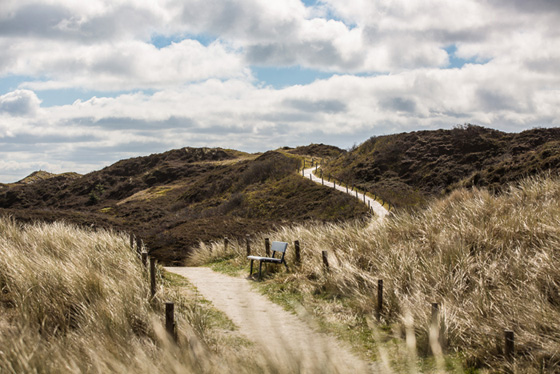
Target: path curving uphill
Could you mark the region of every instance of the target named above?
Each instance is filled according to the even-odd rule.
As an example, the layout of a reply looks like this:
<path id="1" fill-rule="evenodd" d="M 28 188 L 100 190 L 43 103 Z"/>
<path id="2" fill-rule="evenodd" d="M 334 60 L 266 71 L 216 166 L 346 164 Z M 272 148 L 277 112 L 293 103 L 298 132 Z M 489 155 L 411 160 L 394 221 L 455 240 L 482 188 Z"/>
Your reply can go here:
<path id="1" fill-rule="evenodd" d="M 251 281 L 244 278 L 236 278 L 213 271 L 205 267 L 165 267 L 166 270 L 186 277 L 206 299 L 212 302 L 214 306 L 222 311 L 239 327 L 239 331 L 256 344 L 264 349 L 267 356 L 280 367 L 279 372 L 296 373 L 369 373 L 373 368 L 355 355 L 343 344 L 331 336 L 315 331 L 308 323 L 269 300 L 251 287 Z"/>
<path id="2" fill-rule="evenodd" d="M 365 204 L 369 206 L 373 211 L 378 220 L 382 220 L 389 214 L 390 214 L 388 210 L 382 206 L 379 202 L 369 197 L 363 193 L 360 193 L 356 191 L 349 191 L 347 188 L 340 185 L 336 185 L 332 182 L 327 181 L 320 178 L 313 174 L 315 167 L 304 169 L 302 176 L 311 180 L 319 184 L 332 188 L 334 187 L 338 190 L 342 192 L 347 193 L 352 196 L 357 198 Z"/>

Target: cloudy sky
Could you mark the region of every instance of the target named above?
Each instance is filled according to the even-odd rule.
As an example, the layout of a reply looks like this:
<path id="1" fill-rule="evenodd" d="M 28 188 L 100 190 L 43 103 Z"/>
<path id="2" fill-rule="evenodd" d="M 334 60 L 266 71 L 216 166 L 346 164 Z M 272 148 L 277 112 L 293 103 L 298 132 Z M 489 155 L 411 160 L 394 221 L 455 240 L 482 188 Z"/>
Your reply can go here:
<path id="1" fill-rule="evenodd" d="M 458 124 L 472 123 L 512 132 L 535 127 L 551 127 L 560 125 L 560 0 L 105 0 L 0 0 L 0 182 L 13 182 L 36 170 L 90 172 L 122 159 L 187 146 L 219 146 L 252 152 L 322 142 L 347 148 L 374 135 L 426 129 L 450 128 Z"/>

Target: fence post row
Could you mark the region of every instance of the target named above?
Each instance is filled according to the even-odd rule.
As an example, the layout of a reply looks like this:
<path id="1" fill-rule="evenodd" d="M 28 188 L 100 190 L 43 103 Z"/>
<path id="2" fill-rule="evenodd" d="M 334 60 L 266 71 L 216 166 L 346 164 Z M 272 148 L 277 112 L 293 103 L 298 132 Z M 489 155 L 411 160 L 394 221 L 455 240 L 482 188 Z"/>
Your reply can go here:
<path id="1" fill-rule="evenodd" d="M 300 248 L 300 244 L 299 240 L 295 240 L 297 241 L 294 241 L 295 253 L 295 260 L 296 266 L 300 266 L 301 264 L 301 257 Z"/>

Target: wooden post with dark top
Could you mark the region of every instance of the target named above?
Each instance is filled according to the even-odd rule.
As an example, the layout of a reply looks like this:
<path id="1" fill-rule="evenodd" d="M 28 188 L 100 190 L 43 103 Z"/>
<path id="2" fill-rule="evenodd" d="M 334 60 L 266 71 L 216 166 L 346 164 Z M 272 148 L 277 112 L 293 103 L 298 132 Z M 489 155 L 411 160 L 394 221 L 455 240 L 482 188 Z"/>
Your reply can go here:
<path id="1" fill-rule="evenodd" d="M 322 258 L 325 270 L 328 271 L 329 271 L 328 254 L 328 252 L 326 251 L 322 251 Z"/>
<path id="2" fill-rule="evenodd" d="M 140 255 L 142 251 L 143 246 L 143 242 L 141 238 L 139 237 L 137 237 L 136 240 L 136 250 L 138 255 Z"/>
<path id="3" fill-rule="evenodd" d="M 265 238 L 265 251 L 266 257 L 270 257 L 270 240 L 269 238 Z"/>
<path id="4" fill-rule="evenodd" d="M 300 244 L 299 240 L 295 240 L 297 241 L 294 241 L 295 253 L 295 262 L 296 266 L 300 266 L 301 264 L 301 257 L 300 248 Z"/>
<path id="5" fill-rule="evenodd" d="M 443 325 L 440 320 L 440 304 L 438 303 L 432 303 L 431 322 L 431 328 L 437 335 L 437 340 L 442 350 L 444 348 L 443 343 Z"/>
<path id="6" fill-rule="evenodd" d="M 247 256 L 250 256 L 251 255 L 250 240 L 250 235 L 248 234 L 246 234 L 246 246 Z"/>
<path id="7" fill-rule="evenodd" d="M 177 341 L 176 326 L 174 318 L 174 303 L 172 302 L 166 302 L 165 305 L 165 324 L 167 332 L 176 344 Z"/>
<path id="8" fill-rule="evenodd" d="M 224 253 L 228 253 L 227 252 L 229 241 L 228 237 L 224 237 Z"/>
<path id="9" fill-rule="evenodd" d="M 142 252 L 141 257 L 143 266 L 146 267 L 147 267 L 148 263 L 148 253 L 146 252 Z"/>
<path id="10" fill-rule="evenodd" d="M 505 358 L 508 363 L 513 363 L 514 351 L 515 347 L 514 346 L 514 332 L 510 330 L 505 330 L 504 332 L 505 344 L 504 354 Z"/>
<path id="11" fill-rule="evenodd" d="M 156 290 L 156 260 L 153 256 L 149 258 L 150 268 L 150 292 L 152 300 L 155 296 Z"/>
<path id="12" fill-rule="evenodd" d="M 439 303 L 432 303 L 431 318 L 431 325 L 435 325 L 436 326 L 438 325 L 439 315 Z"/>
<path id="13" fill-rule="evenodd" d="M 377 319 L 380 320 L 381 318 L 383 307 L 383 280 L 379 278 L 378 282 L 377 295 Z"/>

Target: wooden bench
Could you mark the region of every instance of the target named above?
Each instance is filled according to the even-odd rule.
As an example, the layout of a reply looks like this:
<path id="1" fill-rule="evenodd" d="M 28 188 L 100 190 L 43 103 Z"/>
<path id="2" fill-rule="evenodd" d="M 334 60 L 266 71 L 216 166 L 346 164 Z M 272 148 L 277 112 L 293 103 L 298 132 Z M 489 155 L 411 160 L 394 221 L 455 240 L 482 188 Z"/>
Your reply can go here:
<path id="1" fill-rule="evenodd" d="M 287 271 L 289 269 L 285 260 L 285 255 L 288 243 L 284 242 L 274 241 L 271 244 L 272 257 L 248 256 L 246 257 L 251 260 L 250 271 L 250 277 L 253 273 L 253 263 L 255 260 L 259 261 L 259 279 L 261 279 L 262 262 L 266 263 L 283 264 L 286 268 Z M 282 253 L 280 258 L 275 258 L 276 252 Z"/>

